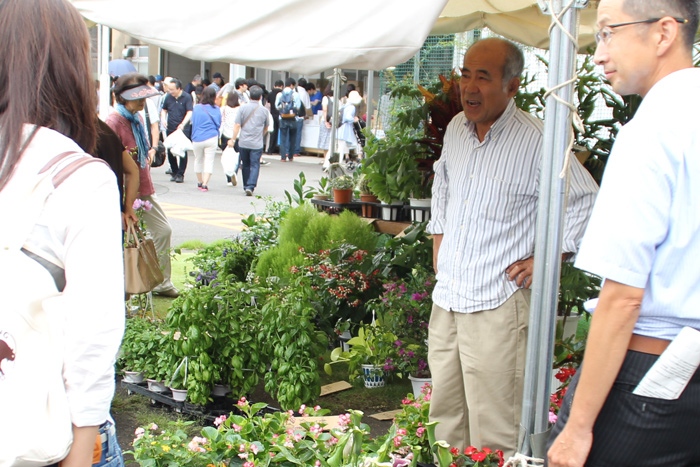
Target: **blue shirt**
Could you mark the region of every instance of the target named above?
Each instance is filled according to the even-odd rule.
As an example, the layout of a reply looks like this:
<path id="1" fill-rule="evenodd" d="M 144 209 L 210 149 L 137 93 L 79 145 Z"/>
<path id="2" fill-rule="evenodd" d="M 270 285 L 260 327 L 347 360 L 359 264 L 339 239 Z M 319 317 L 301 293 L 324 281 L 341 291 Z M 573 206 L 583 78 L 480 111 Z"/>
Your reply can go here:
<path id="1" fill-rule="evenodd" d="M 217 136 L 219 135 L 219 129 L 221 125 L 221 113 L 218 108 L 209 104 L 198 104 L 194 106 L 192 117 L 192 142 L 201 142 Z"/>
<path id="2" fill-rule="evenodd" d="M 319 111 L 322 111 L 322 101 L 323 95 L 321 91 L 317 91 L 312 97 L 311 95 L 310 101 L 314 102 L 312 101 L 318 100 L 318 104 L 312 105 L 312 111 L 315 116 Z"/>
<path id="3" fill-rule="evenodd" d="M 634 118 L 620 130 L 608 161 L 599 195 L 575 265 L 580 268 L 629 286 L 645 289 L 639 317 L 634 329 L 636 334 L 672 340 L 685 325 L 700 330 L 700 269 L 697 262 L 700 257 L 700 130 L 700 68 L 676 71 L 657 82 L 645 97 Z"/>

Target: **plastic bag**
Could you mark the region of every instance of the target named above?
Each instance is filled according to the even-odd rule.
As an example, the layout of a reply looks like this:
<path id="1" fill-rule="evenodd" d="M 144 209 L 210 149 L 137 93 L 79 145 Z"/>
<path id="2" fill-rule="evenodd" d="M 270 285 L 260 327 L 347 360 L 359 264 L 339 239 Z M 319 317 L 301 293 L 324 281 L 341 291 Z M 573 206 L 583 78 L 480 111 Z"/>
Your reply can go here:
<path id="1" fill-rule="evenodd" d="M 221 163 L 224 171 L 226 175 L 230 177 L 236 172 L 236 168 L 238 164 L 239 155 L 231 146 L 227 146 L 223 152 L 221 158 Z"/>
<path id="2" fill-rule="evenodd" d="M 187 138 L 182 130 L 176 130 L 176 131 L 167 136 L 163 143 L 166 149 L 170 149 L 171 153 L 182 157 L 186 155 L 186 151 L 193 151 L 192 142 Z"/>

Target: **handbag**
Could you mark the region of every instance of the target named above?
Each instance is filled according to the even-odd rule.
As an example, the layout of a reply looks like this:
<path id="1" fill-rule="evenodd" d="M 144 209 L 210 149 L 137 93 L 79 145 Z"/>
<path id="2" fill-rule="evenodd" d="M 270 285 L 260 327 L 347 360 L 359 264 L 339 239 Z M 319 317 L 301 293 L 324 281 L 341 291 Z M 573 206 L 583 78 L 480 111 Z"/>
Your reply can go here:
<path id="1" fill-rule="evenodd" d="M 124 258 L 125 292 L 132 294 L 137 294 L 150 292 L 161 283 L 165 280 L 160 267 L 157 253 L 152 239 L 146 238 L 138 227 L 131 223 L 127 229 L 125 246 L 124 247 Z"/>
<path id="2" fill-rule="evenodd" d="M 61 322 L 63 311 L 60 303 L 65 277 L 62 267 L 36 253 L 29 251 L 24 246 L 41 214 L 46 201 L 53 191 L 76 170 L 83 165 L 101 161 L 85 154 L 66 152 L 53 157 L 38 173 L 20 167 L 0 194 L 2 216 L 13 219 L 12 229 L 1 229 L 0 238 L 0 294 L 3 298 L 3 311 L 0 315 L 0 421 L 0 466 L 41 466 L 56 463 L 68 455 L 72 442 L 72 427 L 70 409 L 63 374 L 65 341 Z M 38 428 L 41 436 L 28 436 Z"/>

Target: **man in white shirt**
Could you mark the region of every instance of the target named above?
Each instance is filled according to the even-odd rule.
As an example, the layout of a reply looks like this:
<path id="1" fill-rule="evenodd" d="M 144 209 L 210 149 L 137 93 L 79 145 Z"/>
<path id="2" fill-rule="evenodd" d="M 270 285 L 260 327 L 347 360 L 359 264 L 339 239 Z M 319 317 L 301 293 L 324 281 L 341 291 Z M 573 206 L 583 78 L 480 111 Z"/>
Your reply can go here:
<path id="1" fill-rule="evenodd" d="M 699 24 L 699 0 L 602 0 L 598 6 L 595 62 L 600 65 L 616 93 L 623 95 L 639 94 L 644 98 L 634 117 L 619 131 L 607 164 L 601 189 L 575 265 L 605 278 L 591 324 L 583 365 L 570 384 L 550 440 L 549 459 L 550 467 L 591 465 L 666 466 L 700 466 L 700 372 L 693 370 L 679 398 L 670 399 L 634 394 L 635 388 L 684 326 L 700 331 L 700 271 L 696 263 L 700 253 L 700 141 L 698 137 L 698 110 L 700 106 L 700 69 L 693 67 L 693 40 Z"/>
<path id="2" fill-rule="evenodd" d="M 454 117 L 447 128 L 441 158 L 435 165 L 432 205 L 432 219 L 428 226 L 434 240 L 434 263 L 437 281 L 433 296 L 434 304 L 429 326 L 429 362 L 433 383 L 430 413 L 431 421 L 438 421 L 436 436 L 461 450 L 470 445 L 502 450 L 508 456 L 516 451 L 522 404 L 523 380 L 528 329 L 530 295 L 543 138 L 543 122 L 516 107 L 513 98 L 519 89 L 524 60 L 522 53 L 513 43 L 500 39 L 485 39 L 471 46 L 465 57 L 460 84 L 463 112 Z M 594 202 L 597 186 L 588 172 L 572 157 L 569 195 L 564 231 L 563 251 L 569 254 L 575 253 Z"/>

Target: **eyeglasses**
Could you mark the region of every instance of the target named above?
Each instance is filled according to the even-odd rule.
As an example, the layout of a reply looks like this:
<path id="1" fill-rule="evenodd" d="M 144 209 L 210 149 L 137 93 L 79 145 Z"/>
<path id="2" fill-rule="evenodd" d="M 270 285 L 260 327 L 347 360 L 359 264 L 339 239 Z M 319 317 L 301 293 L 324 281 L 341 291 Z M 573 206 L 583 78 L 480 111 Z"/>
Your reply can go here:
<path id="1" fill-rule="evenodd" d="M 637 24 L 646 24 L 655 23 L 666 17 L 660 18 L 652 18 L 650 19 L 637 21 L 608 25 L 604 27 L 594 35 L 597 46 L 601 42 L 608 44 L 613 34 L 613 29 L 619 27 Z M 675 21 L 681 24 L 688 23 L 688 19 L 684 19 L 672 17 Z"/>

